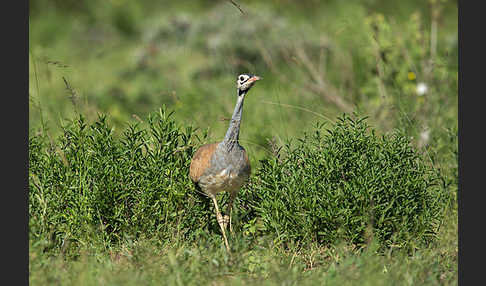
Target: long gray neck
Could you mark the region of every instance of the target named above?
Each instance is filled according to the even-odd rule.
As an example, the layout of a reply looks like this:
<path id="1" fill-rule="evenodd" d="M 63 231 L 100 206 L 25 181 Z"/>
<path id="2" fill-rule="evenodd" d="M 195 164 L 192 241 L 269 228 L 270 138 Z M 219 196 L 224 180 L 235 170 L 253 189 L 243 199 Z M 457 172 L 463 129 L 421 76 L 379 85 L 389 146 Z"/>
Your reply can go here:
<path id="1" fill-rule="evenodd" d="M 242 113 L 243 109 L 244 98 L 246 94 L 246 92 L 242 92 L 244 93 L 238 93 L 238 97 L 237 101 L 231 120 L 229 127 L 227 131 L 224 139 L 222 143 L 227 149 L 227 150 L 231 150 L 232 149 L 234 145 L 238 143 L 240 126 Z"/>

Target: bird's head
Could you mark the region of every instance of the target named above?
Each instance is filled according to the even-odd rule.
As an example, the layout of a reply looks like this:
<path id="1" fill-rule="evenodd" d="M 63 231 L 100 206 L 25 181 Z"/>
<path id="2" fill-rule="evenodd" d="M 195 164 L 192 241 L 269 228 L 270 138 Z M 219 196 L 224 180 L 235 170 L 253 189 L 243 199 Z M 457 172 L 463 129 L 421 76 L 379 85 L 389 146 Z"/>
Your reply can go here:
<path id="1" fill-rule="evenodd" d="M 238 95 L 242 95 L 244 93 L 246 94 L 251 88 L 254 84 L 257 81 L 261 79 L 261 77 L 255 75 L 247 74 L 240 74 L 237 78 L 237 83 Z"/>

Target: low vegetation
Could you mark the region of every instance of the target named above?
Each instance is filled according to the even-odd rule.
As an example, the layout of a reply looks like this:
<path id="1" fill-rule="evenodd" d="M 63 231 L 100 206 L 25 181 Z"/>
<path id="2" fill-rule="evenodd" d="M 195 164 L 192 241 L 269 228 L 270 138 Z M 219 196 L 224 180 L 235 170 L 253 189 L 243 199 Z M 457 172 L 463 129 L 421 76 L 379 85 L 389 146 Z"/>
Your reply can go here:
<path id="1" fill-rule="evenodd" d="M 387 247 L 402 247 L 414 245 L 414 243 L 429 241 L 435 237 L 445 199 L 450 193 L 439 186 L 440 175 L 426 163 L 426 159 L 417 153 L 404 135 L 396 132 L 378 137 L 373 129 L 368 126 L 364 118 L 353 120 L 350 116 L 339 117 L 336 124 L 326 129 L 320 124 L 309 134 L 285 145 L 276 157 L 264 161 L 258 170 L 247 193 L 247 203 L 253 206 L 264 229 L 277 235 L 277 239 L 283 241 L 303 240 L 329 244 L 342 239 L 359 245 L 366 243 L 372 237 Z"/>
<path id="2" fill-rule="evenodd" d="M 212 206 L 207 198 L 197 193 L 188 178 L 188 166 L 196 146 L 202 142 L 191 127 L 182 128 L 172 119 L 172 114 L 164 108 L 148 117 L 146 123 L 129 125 L 119 138 L 115 137 L 106 117 L 102 115 L 93 123 L 87 123 L 81 114 L 75 121 L 64 124 L 62 136 L 53 141 L 43 136 L 31 136 L 29 140 L 29 188 L 30 240 L 37 255 L 60 256 L 70 260 L 89 259 L 95 253 L 119 257 L 118 251 L 137 251 L 135 245 L 143 243 L 142 252 L 152 252 L 157 245 L 169 253 L 162 255 L 193 267 L 202 267 L 186 260 L 195 254 L 202 260 L 201 246 L 216 248 L 221 244 Z M 445 219 L 446 203 L 453 194 L 438 183 L 440 175 L 411 146 L 409 141 L 399 132 L 378 137 L 363 118 L 357 120 L 343 114 L 333 126 L 317 125 L 311 133 L 278 149 L 273 157 L 262 162 L 251 181 L 238 197 L 235 225 L 238 234 L 231 240 L 238 252 L 246 249 L 266 247 L 283 252 L 316 250 L 324 252 L 323 257 L 338 246 L 350 254 L 352 249 L 359 252 L 366 248 L 364 258 L 372 252 L 380 256 L 397 248 L 405 258 L 408 251 L 420 251 L 438 243 L 439 224 Z M 237 259 L 222 253 L 229 261 L 210 261 L 217 267 L 228 262 L 228 271 L 235 271 L 230 264 L 247 263 L 249 272 L 266 273 L 271 266 L 268 249 L 262 258 L 252 250 Z M 192 245 L 181 253 L 176 245 Z M 188 276 L 181 280 L 183 284 L 196 278 Z M 381 264 L 377 259 L 375 267 Z"/>

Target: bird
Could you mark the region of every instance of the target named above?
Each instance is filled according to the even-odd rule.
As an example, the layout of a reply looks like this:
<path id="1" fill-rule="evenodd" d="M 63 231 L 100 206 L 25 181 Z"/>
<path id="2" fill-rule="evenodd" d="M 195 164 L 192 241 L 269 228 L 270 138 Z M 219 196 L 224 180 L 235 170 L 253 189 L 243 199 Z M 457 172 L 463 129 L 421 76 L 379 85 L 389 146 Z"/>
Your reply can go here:
<path id="1" fill-rule="evenodd" d="M 221 142 L 209 143 L 201 146 L 194 154 L 190 164 L 189 175 L 197 190 L 212 199 L 215 209 L 216 217 L 222 233 L 226 249 L 229 253 L 230 250 L 225 230 L 229 222 L 230 230 L 232 234 L 231 219 L 232 205 L 240 189 L 248 179 L 251 172 L 251 168 L 247 153 L 243 146 L 239 145 L 239 134 L 245 97 L 257 81 L 261 80 L 261 77 L 251 74 L 245 73 L 238 76 L 236 81 L 237 95 L 236 104 L 231 119 L 230 123 L 224 138 Z M 224 191 L 229 192 L 229 198 L 227 206 L 227 212 L 229 215 L 222 216 L 216 199 L 216 195 Z"/>

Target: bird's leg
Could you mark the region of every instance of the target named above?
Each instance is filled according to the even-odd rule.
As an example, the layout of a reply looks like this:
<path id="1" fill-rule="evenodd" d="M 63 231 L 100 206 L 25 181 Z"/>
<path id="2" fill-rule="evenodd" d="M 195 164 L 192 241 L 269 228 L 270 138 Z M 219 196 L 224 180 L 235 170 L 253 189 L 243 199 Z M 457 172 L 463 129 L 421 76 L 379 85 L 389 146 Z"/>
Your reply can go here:
<path id="1" fill-rule="evenodd" d="M 230 252 L 230 250 L 229 246 L 225 232 L 224 219 L 221 214 L 219 210 L 216 198 L 213 194 L 211 197 L 215 206 L 216 215 L 218 223 L 221 229 L 223 236 L 225 245 L 228 252 Z"/>
<path id="2" fill-rule="evenodd" d="M 237 192 L 231 192 L 230 195 L 227 207 L 227 211 L 229 214 L 229 224 L 230 232 L 233 233 L 231 221 L 232 213 L 232 208 L 233 202 L 237 194 Z"/>

